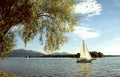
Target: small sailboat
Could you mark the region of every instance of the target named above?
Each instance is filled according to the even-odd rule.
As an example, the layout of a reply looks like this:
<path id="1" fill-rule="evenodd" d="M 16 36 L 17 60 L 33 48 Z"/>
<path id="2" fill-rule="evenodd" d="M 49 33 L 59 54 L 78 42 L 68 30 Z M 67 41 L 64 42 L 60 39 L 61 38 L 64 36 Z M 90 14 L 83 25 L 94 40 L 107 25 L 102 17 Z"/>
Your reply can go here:
<path id="1" fill-rule="evenodd" d="M 90 54 L 87 47 L 84 42 L 84 39 L 82 42 L 82 46 L 80 52 L 80 59 L 77 59 L 77 63 L 90 63 L 93 59 Z"/>

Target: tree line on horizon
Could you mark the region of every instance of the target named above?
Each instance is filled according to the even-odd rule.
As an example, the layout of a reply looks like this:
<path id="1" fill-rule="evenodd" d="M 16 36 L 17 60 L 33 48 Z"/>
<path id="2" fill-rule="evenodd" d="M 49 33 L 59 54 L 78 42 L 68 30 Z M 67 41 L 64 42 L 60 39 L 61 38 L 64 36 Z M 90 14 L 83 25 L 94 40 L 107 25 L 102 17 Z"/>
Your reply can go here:
<path id="1" fill-rule="evenodd" d="M 93 58 L 101 57 L 105 57 L 105 55 L 101 52 L 94 51 L 90 52 L 90 53 Z"/>
<path id="2" fill-rule="evenodd" d="M 92 51 L 91 50 L 90 55 L 94 58 L 105 57 L 105 56 L 102 52 Z M 76 57 L 80 57 L 80 53 L 78 53 L 74 56 Z"/>
<path id="3" fill-rule="evenodd" d="M 65 57 L 76 58 L 80 58 L 80 53 L 76 53 L 78 54 L 72 54 L 60 55 L 51 55 L 53 54 L 49 55 L 37 56 L 35 57 L 44 57 L 42 58 L 47 57 Z M 101 52 L 98 52 L 94 51 L 89 53 L 92 54 L 90 55 L 94 58 L 101 58 L 106 56 Z M 32 57 L 34 56 L 30 56 L 28 57 Z"/>

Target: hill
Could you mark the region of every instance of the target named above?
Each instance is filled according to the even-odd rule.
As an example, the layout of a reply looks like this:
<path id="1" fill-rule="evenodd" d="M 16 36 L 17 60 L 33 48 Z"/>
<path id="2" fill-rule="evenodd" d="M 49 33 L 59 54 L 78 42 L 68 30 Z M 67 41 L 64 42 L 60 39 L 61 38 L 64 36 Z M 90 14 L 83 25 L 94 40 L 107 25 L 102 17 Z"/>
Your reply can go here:
<path id="1" fill-rule="evenodd" d="M 72 55 L 66 52 L 55 52 L 48 55 Z"/>
<path id="2" fill-rule="evenodd" d="M 16 50 L 15 50 L 11 53 L 8 55 L 11 57 L 20 57 L 33 56 L 43 56 L 45 54 L 38 52 L 37 52 L 30 50 L 18 49 Z"/>
<path id="3" fill-rule="evenodd" d="M 12 57 L 28 57 L 26 56 L 33 57 L 77 57 L 79 55 L 75 54 L 70 54 L 66 52 L 54 52 L 50 54 L 47 54 L 47 55 L 40 52 L 36 52 L 31 50 L 18 49 L 16 50 L 15 50 L 7 56 Z"/>

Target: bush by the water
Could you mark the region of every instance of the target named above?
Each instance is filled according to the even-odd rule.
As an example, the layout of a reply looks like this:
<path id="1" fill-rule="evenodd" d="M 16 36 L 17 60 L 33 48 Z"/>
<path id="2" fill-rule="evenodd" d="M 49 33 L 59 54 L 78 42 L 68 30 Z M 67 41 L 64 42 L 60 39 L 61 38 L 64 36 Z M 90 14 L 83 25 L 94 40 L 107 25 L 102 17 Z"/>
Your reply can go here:
<path id="1" fill-rule="evenodd" d="M 17 77 L 19 76 L 11 75 L 10 75 L 1 71 L 0 72 L 0 77 Z"/>
<path id="2" fill-rule="evenodd" d="M 92 55 L 90 56 L 95 57 L 105 57 L 105 56 L 102 52 L 98 52 L 94 51 L 89 53 Z"/>

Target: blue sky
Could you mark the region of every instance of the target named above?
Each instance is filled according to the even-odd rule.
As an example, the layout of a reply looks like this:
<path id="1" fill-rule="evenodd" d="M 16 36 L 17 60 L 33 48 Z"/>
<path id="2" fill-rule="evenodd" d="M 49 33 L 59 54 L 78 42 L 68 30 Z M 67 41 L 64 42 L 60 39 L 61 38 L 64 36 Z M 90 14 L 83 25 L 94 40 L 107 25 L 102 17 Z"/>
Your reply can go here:
<path id="1" fill-rule="evenodd" d="M 67 34 L 70 40 L 62 46 L 60 50 L 55 52 L 61 52 L 76 53 L 80 52 L 81 45 L 82 39 L 84 39 L 87 46 L 90 51 L 99 51 L 105 53 L 103 54 L 107 54 L 120 55 L 120 0 L 81 0 L 84 2 L 79 3 L 76 5 L 75 6 L 75 13 L 81 13 L 83 15 L 79 21 L 75 28 L 75 31 L 71 33 Z M 20 48 L 30 50 L 34 50 L 36 51 L 45 53 L 42 48 L 42 47 L 39 43 L 39 41 L 37 37 L 35 37 L 35 39 L 27 44 L 27 47 L 25 47 L 23 42 L 20 38 L 16 39 L 20 41 L 17 41 L 18 44 L 16 48 L 18 49 Z"/>

